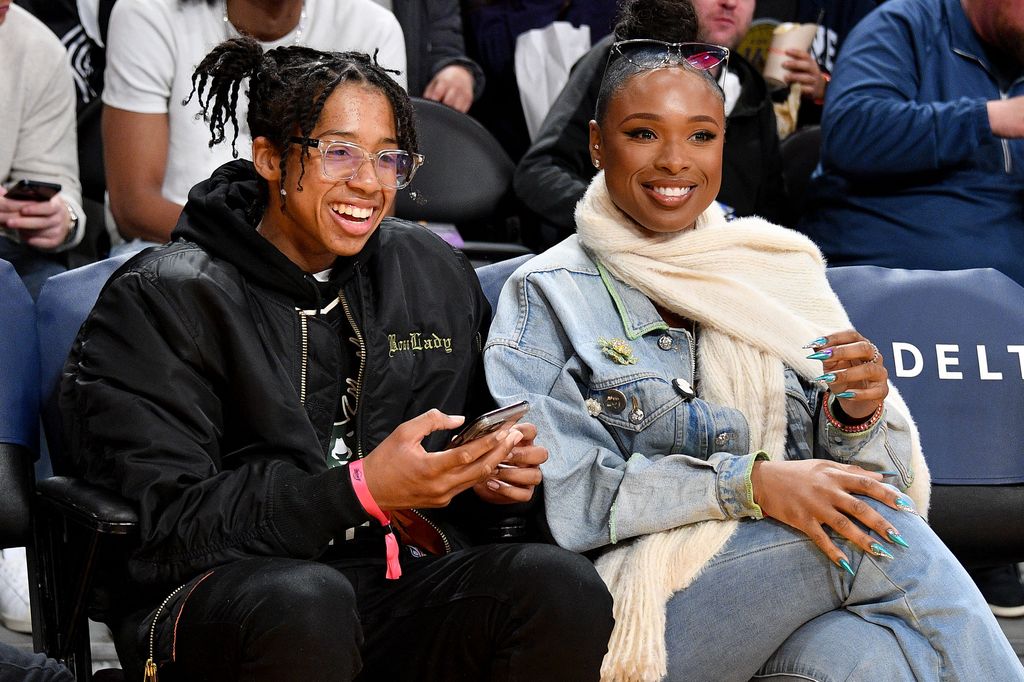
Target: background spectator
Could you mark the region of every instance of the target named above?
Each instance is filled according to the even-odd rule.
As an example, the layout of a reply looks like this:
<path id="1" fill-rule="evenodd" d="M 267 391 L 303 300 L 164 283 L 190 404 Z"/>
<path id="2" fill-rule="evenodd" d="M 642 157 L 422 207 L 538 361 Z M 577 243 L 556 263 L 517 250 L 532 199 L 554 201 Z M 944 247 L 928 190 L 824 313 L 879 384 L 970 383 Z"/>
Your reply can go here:
<path id="1" fill-rule="evenodd" d="M 573 210 L 597 170 L 592 166 L 588 148 L 588 122 L 593 118 L 599 87 L 611 47 L 615 39 L 651 38 L 668 42 L 691 42 L 697 39 L 733 48 L 740 42 L 751 22 L 755 0 L 654 0 L 625 0 L 614 34 L 600 41 L 575 66 L 567 84 L 548 114 L 535 142 L 517 167 L 514 188 L 525 209 L 537 215 L 536 229 L 523 228 L 526 242 L 536 248 L 547 248 L 574 232 L 575 226 Z M 741 55 L 732 53 L 723 80 L 728 121 L 722 185 L 718 198 L 739 216 L 756 214 L 780 223 L 786 218 L 786 203 L 775 118 L 764 79 Z"/>
<path id="2" fill-rule="evenodd" d="M 754 15 L 754 26 L 738 49 L 759 69 L 763 68 L 771 32 L 779 23 L 818 23 L 818 29 L 809 52 L 796 50 L 788 52 L 789 63 L 783 65 L 790 70 L 786 81 L 799 83 L 801 89 L 796 128 L 819 123 L 823 101 L 839 50 L 851 29 L 878 4 L 875 0 L 758 0 Z M 785 90 L 772 94 L 779 101 L 789 92 Z"/>
<path id="3" fill-rule="evenodd" d="M 17 0 L 17 4 L 21 5 L 48 26 L 58 37 L 67 50 L 76 88 L 77 106 L 79 112 L 87 104 L 99 97 L 102 91 L 105 56 L 104 48 L 107 25 L 115 0 Z"/>
<path id="4" fill-rule="evenodd" d="M 809 210 L 800 227 L 820 245 L 832 265 L 861 264 L 941 270 L 993 266 L 1024 285 L 1024 140 L 1024 4 L 1024 0 L 994 3 L 971 0 L 889 0 L 854 29 L 839 59 L 823 117 L 822 175 L 812 180 Z"/>
<path id="5" fill-rule="evenodd" d="M 58 253 L 71 248 L 80 241 L 85 228 L 78 176 L 74 89 L 66 52 L 60 42 L 48 28 L 25 10 L 7 0 L 0 0 L 0 131 L 0 185 L 0 257 L 12 262 L 34 298 L 47 277 L 66 268 Z M 17 201 L 5 198 L 8 187 L 22 179 L 61 184 L 61 192 L 46 201 Z"/>
<path id="6" fill-rule="evenodd" d="M 214 45 L 241 32 L 253 35 L 267 47 L 297 44 L 325 50 L 357 50 L 375 54 L 383 66 L 403 72 L 395 77 L 404 86 L 406 62 L 401 30 L 394 15 L 370 0 L 286 0 L 276 3 L 236 0 L 213 4 L 200 0 L 118 0 L 110 17 L 104 93 L 104 144 L 110 204 L 118 230 L 124 237 L 156 242 L 167 241 L 191 187 L 232 157 L 232 146 L 247 154 L 249 146 L 244 104 L 238 118 L 242 125 L 236 145 L 209 146 L 207 125 L 197 118 L 199 104 L 180 105 L 192 89 L 191 72 Z"/>
<path id="7" fill-rule="evenodd" d="M 523 113 L 514 66 L 515 41 L 520 34 L 532 29 L 545 27 L 555 21 L 567 21 L 575 26 L 588 25 L 593 43 L 611 32 L 617 5 L 616 0 L 464 0 L 465 32 L 468 54 L 482 67 L 487 80 L 482 94 L 470 111 L 500 142 L 514 162 L 519 161 L 531 143 Z"/>
<path id="8" fill-rule="evenodd" d="M 458 0 L 392 0 L 391 7 L 402 28 L 406 46 L 408 91 L 412 95 L 441 102 L 463 113 L 467 112 L 474 100 L 484 89 L 484 76 L 481 67 L 467 57 L 463 38 L 461 12 Z"/>

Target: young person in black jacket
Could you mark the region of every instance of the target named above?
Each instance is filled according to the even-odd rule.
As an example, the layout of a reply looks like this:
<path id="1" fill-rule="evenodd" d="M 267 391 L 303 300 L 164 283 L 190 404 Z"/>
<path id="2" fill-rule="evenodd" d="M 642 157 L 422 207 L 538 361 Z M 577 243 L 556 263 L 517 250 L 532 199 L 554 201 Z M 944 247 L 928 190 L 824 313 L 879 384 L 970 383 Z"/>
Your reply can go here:
<path id="1" fill-rule="evenodd" d="M 479 359 L 490 312 L 468 261 L 427 230 L 384 217 L 420 162 L 409 99 L 383 69 L 359 53 L 325 53 L 294 45 L 264 52 L 256 41 L 239 37 L 217 47 L 196 69 L 194 90 L 219 142 L 234 130 L 238 88 L 247 78 L 253 161 L 229 162 L 192 190 L 171 244 L 143 252 L 114 274 L 80 333 L 65 371 L 62 402 L 70 446 L 86 476 L 137 503 L 142 541 L 129 560 L 130 583 L 119 587 L 113 614 L 122 660 L 168 680 L 348 680 L 353 679 L 596 679 L 611 625 L 610 596 L 587 560 L 549 545 L 512 544 L 470 547 L 473 526 L 532 498 L 547 452 L 535 443 L 536 429 L 525 423 L 449 450 L 450 431 L 488 406 Z"/>
<path id="2" fill-rule="evenodd" d="M 536 223 L 525 230 L 524 240 L 539 251 L 552 246 L 575 232 L 574 208 L 597 171 L 592 165 L 588 145 L 589 121 L 593 119 L 602 76 L 615 40 L 649 39 L 672 43 L 707 42 L 731 48 L 727 75 L 722 79 L 727 99 L 727 129 L 723 163 L 722 186 L 717 199 L 739 217 L 756 215 L 778 223 L 787 222 L 788 214 L 776 120 L 765 79 L 735 49 L 751 25 L 754 0 L 731 2 L 706 0 L 624 0 L 613 34 L 596 43 L 574 66 L 567 83 L 552 106 L 534 142 L 517 166 L 514 178 L 515 191 L 524 208 L 537 215 Z"/>

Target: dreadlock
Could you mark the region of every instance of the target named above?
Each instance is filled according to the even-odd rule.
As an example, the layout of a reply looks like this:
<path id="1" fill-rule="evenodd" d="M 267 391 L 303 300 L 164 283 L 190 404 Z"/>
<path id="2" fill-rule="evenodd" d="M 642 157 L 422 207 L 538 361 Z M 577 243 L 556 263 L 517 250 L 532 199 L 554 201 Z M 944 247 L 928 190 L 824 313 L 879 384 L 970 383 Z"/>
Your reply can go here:
<path id="1" fill-rule="evenodd" d="M 211 51 L 197 67 L 192 77 L 192 89 L 184 105 L 196 95 L 203 119 L 208 122 L 211 135 L 210 146 L 225 141 L 225 125 L 233 126 L 232 155 L 237 158 L 236 144 L 239 128 L 236 116 L 238 92 L 244 79 L 248 79 L 247 95 L 249 104 L 247 120 L 252 137 L 266 137 L 280 153 L 280 190 L 285 187 L 288 159 L 293 146 L 289 141 L 297 129 L 300 137 L 309 137 L 319 118 L 326 101 L 338 85 L 344 82 L 365 84 L 382 92 L 390 102 L 394 115 L 399 147 L 413 153 L 419 152 L 411 102 L 407 94 L 389 74 L 394 73 L 378 65 L 376 57 L 357 52 L 325 52 L 302 46 L 279 47 L 264 53 L 259 42 L 247 35 L 226 40 Z M 306 154 L 301 154 L 298 190 L 302 190 Z M 282 196 L 282 207 L 287 197 Z"/>

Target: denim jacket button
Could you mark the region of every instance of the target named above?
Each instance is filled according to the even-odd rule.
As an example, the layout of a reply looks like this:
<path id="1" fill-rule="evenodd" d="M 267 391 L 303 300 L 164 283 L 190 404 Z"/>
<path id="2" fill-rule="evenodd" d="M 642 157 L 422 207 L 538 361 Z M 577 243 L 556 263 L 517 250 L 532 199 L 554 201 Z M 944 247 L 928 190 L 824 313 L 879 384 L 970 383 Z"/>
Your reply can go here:
<path id="1" fill-rule="evenodd" d="M 661 336 L 658 340 L 658 346 L 661 350 L 668 351 L 672 349 L 674 344 L 672 337 L 667 334 Z"/>
<path id="2" fill-rule="evenodd" d="M 691 384 L 686 379 L 680 378 L 676 378 L 672 380 L 672 384 L 677 393 L 686 401 L 692 400 L 696 395 L 696 394 Z"/>
<path id="3" fill-rule="evenodd" d="M 619 390 L 612 389 L 605 393 L 603 401 L 605 409 L 614 414 L 621 414 L 625 408 L 627 403 L 625 395 Z"/>
<path id="4" fill-rule="evenodd" d="M 637 396 L 632 396 L 632 409 L 628 418 L 631 423 L 638 426 L 645 418 L 645 413 L 641 407 Z"/>
<path id="5" fill-rule="evenodd" d="M 719 434 L 715 437 L 715 444 L 720 447 L 724 446 L 729 443 L 734 436 L 733 432 L 726 431 Z"/>

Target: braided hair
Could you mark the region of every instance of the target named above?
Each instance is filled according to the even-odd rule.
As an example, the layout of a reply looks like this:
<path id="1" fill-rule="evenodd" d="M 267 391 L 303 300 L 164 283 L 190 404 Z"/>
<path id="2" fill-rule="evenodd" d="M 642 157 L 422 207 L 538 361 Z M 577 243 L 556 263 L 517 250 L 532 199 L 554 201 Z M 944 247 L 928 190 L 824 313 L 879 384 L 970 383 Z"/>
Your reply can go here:
<path id="1" fill-rule="evenodd" d="M 259 42 L 247 35 L 225 40 L 213 49 L 196 68 L 192 77 L 192 90 L 182 104 L 188 104 L 196 95 L 202 118 L 208 122 L 211 134 L 210 147 L 226 140 L 226 124 L 233 126 L 232 155 L 237 158 L 236 144 L 239 131 L 236 115 L 239 90 L 244 80 L 248 79 L 247 95 L 249 104 L 247 120 L 252 137 L 266 137 L 280 153 L 280 189 L 285 187 L 288 160 L 292 147 L 289 138 L 295 135 L 309 137 L 319 118 L 326 101 L 338 85 L 344 82 L 364 84 L 383 93 L 390 102 L 394 114 L 398 145 L 411 153 L 419 152 L 411 102 L 407 94 L 389 74 L 394 73 L 378 65 L 375 58 L 361 52 L 325 52 L 302 46 L 279 47 L 265 52 Z M 300 154 L 299 191 L 305 170 L 305 154 Z M 287 197 L 282 196 L 282 207 Z"/>

